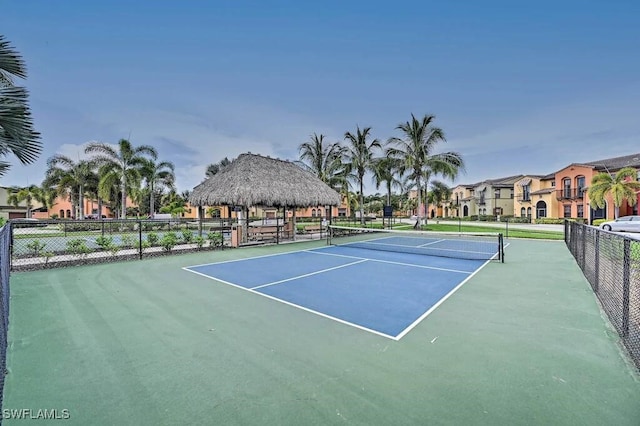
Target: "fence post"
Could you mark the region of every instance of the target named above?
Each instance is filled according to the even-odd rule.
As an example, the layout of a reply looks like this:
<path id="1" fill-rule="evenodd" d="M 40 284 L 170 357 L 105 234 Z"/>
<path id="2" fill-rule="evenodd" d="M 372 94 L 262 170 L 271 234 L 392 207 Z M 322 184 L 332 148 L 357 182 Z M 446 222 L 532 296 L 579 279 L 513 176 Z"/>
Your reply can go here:
<path id="1" fill-rule="evenodd" d="M 630 295 L 630 283 L 631 255 L 630 245 L 631 241 L 629 238 L 625 238 L 623 242 L 624 247 L 623 266 L 623 278 L 622 311 L 622 337 L 626 339 L 629 333 L 629 317 Z"/>
<path id="2" fill-rule="evenodd" d="M 594 272 L 595 276 L 593 284 L 593 288 L 595 293 L 597 294 L 599 290 L 599 261 L 600 255 L 599 257 L 600 251 L 600 230 L 596 229 L 595 252 L 595 259 Z"/>
<path id="3" fill-rule="evenodd" d="M 580 225 L 582 232 L 582 243 L 580 261 L 580 265 L 583 271 L 585 267 L 586 249 L 587 231 L 587 227 L 584 225 Z"/>
<path id="4" fill-rule="evenodd" d="M 139 220 L 138 225 L 139 223 L 139 245 L 138 243 L 139 251 L 139 259 L 142 260 L 143 256 L 142 234 L 142 220 Z"/>

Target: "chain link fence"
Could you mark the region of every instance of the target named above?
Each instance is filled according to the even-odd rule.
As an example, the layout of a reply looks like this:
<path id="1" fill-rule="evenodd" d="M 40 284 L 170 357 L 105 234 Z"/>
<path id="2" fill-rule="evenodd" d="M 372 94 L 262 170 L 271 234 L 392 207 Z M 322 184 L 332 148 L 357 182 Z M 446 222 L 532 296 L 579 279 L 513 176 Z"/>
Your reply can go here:
<path id="1" fill-rule="evenodd" d="M 37 221 L 15 220 L 10 221 L 11 237 L 11 270 L 17 271 L 135 259 L 140 259 L 171 254 L 222 249 L 230 244 L 230 232 L 233 221 L 216 219 L 191 220 L 177 219 L 147 220 L 99 220 L 67 221 L 41 220 Z"/>
<path id="2" fill-rule="evenodd" d="M 565 221 L 565 242 L 592 287 L 609 319 L 621 338 L 636 366 L 640 369 L 640 241 L 620 234 L 604 231 L 594 227 L 573 222 Z"/>
<path id="3" fill-rule="evenodd" d="M 0 228 L 0 322 L 0 412 L 2 408 L 3 389 L 4 387 L 4 380 L 6 372 L 6 359 L 9 313 L 9 289 L 10 267 L 10 253 L 11 233 L 10 226 L 6 225 Z"/>

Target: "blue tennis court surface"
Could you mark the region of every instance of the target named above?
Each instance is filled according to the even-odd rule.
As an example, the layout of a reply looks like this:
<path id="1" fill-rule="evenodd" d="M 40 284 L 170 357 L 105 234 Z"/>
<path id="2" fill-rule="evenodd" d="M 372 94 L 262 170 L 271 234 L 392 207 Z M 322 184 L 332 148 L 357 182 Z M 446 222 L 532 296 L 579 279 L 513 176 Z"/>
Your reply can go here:
<path id="1" fill-rule="evenodd" d="M 486 260 L 469 260 L 430 256 L 419 254 L 379 251 L 353 247 L 332 246 L 323 248 L 187 267 L 186 270 L 226 283 L 383 336 L 398 340 L 415 326 L 484 264 Z"/>

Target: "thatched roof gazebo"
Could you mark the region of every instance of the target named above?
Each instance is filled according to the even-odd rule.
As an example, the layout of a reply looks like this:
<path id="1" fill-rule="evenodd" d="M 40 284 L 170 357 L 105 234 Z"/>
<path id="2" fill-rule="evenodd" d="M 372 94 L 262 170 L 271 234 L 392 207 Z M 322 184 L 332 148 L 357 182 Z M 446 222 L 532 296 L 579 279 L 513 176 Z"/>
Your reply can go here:
<path id="1" fill-rule="evenodd" d="M 334 190 L 312 174 L 292 162 L 249 153 L 240 155 L 223 169 L 194 188 L 189 198 L 190 204 L 194 206 L 206 206 L 223 205 L 241 207 L 246 211 L 252 206 L 286 208 L 325 206 L 339 206 L 341 199 L 339 193 Z"/>

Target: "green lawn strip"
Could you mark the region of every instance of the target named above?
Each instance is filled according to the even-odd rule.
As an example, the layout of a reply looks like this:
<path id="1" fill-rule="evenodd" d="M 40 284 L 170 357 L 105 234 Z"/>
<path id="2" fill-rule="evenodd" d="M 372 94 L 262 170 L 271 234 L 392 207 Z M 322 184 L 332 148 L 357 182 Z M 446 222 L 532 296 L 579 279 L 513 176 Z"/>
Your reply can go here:
<path id="1" fill-rule="evenodd" d="M 471 225 L 445 224 L 428 224 L 423 230 L 431 231 L 452 232 L 479 232 L 502 233 L 506 235 L 506 228 L 491 227 L 487 227 Z M 557 231 L 545 231 L 518 229 L 513 228 L 508 230 L 508 236 L 518 238 L 547 239 L 562 240 L 564 236 L 563 232 Z"/>

